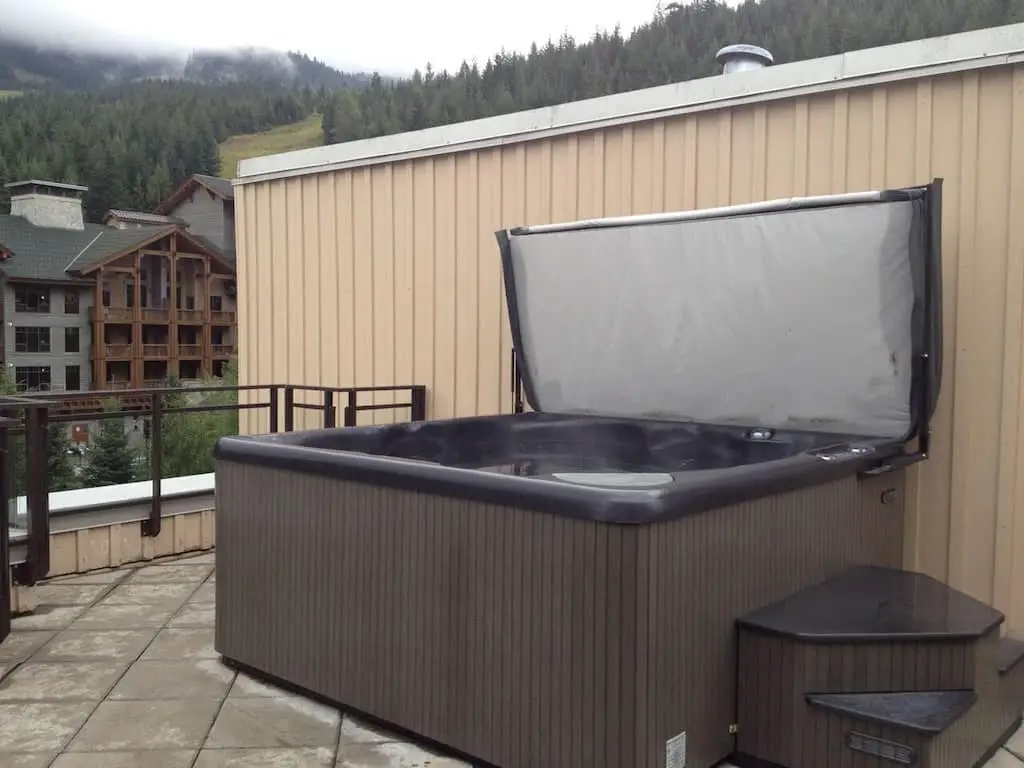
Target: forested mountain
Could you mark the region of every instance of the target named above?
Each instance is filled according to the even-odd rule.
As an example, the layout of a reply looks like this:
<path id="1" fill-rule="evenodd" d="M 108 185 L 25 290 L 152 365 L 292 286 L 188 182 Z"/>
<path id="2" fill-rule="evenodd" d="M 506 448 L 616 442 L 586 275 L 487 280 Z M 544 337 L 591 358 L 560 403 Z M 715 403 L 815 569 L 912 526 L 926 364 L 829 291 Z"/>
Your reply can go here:
<path id="1" fill-rule="evenodd" d="M 481 66 L 466 63 L 455 73 L 418 72 L 405 81 L 386 81 L 375 75 L 366 87 L 349 88 L 362 82 L 339 81 L 316 62 L 298 54 L 287 55 L 292 67 L 254 53 L 257 63 L 246 67 L 245 56 L 193 60 L 182 67 L 193 80 L 126 82 L 153 76 L 124 64 L 115 77 L 104 74 L 104 81 L 123 84 L 99 88 L 95 78 L 78 94 L 25 87 L 25 72 L 32 72 L 44 82 L 72 85 L 75 81 L 65 70 L 83 66 L 51 60 L 11 59 L 10 49 L 0 44 L 0 73 L 18 70 L 25 96 L 0 100 L 0 180 L 35 177 L 88 184 L 87 210 L 93 221 L 109 207 L 149 209 L 192 172 L 218 173 L 217 142 L 229 136 L 291 123 L 322 110 L 324 143 L 368 137 L 586 98 L 714 74 L 714 54 L 723 44 L 748 41 L 771 49 L 779 63 L 908 40 L 1024 21 L 1024 0 L 747 0 L 736 8 L 711 0 L 666 5 L 651 21 L 628 36 L 612 30 L 579 44 L 569 38 L 547 43 L 524 54 L 500 53 Z M 0 213 L 7 208 L 0 189 Z M 95 64 L 101 74 L 111 70 Z"/>
<path id="2" fill-rule="evenodd" d="M 626 37 L 617 30 L 599 34 L 582 44 L 566 38 L 535 47 L 528 54 L 500 53 L 481 66 L 465 63 L 457 73 L 416 72 L 411 79 L 389 85 L 374 79 L 363 92 L 339 92 L 326 106 L 323 123 L 325 143 L 341 142 L 594 97 L 715 74 L 715 54 L 722 45 L 740 42 L 761 45 L 773 52 L 777 64 L 865 48 L 1024 21 L 1024 0 L 747 0 L 733 8 L 718 0 L 695 0 L 667 5 L 648 23 Z"/>
<path id="3" fill-rule="evenodd" d="M 248 133 L 301 120 L 318 108 L 325 95 L 307 88 L 273 89 L 257 84 L 235 83 L 216 86 L 174 82 L 152 81 L 103 89 L 96 93 L 38 92 L 0 101 L 0 180 L 38 178 L 84 184 L 90 188 L 85 200 L 87 217 L 96 222 L 108 208 L 151 210 L 192 173 L 219 174 L 218 142 L 233 134 Z M 5 191 L 0 188 L 0 212 L 6 212 Z"/>
<path id="4" fill-rule="evenodd" d="M 215 84 L 227 82 L 249 82 L 270 86 L 305 87 L 334 89 L 360 86 L 368 81 L 369 75 L 361 73 L 344 73 L 302 53 L 245 48 L 231 51 L 197 51 L 187 55 L 121 53 L 115 51 L 107 53 L 55 50 L 8 37 L 0 29 L 0 90 L 94 90 L 149 79 L 171 79 L 203 84 Z"/>

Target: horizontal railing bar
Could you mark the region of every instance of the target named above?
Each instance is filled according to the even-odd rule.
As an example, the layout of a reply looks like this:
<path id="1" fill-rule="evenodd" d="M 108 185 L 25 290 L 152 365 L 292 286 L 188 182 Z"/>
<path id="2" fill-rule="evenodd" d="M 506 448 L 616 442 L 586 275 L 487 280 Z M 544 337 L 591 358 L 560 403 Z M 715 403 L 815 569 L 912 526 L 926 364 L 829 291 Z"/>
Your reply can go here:
<path id="1" fill-rule="evenodd" d="M 405 408 L 411 408 L 413 404 L 410 401 L 409 403 L 379 404 L 370 404 L 356 405 L 354 410 L 359 411 L 384 410 L 388 409 Z"/>

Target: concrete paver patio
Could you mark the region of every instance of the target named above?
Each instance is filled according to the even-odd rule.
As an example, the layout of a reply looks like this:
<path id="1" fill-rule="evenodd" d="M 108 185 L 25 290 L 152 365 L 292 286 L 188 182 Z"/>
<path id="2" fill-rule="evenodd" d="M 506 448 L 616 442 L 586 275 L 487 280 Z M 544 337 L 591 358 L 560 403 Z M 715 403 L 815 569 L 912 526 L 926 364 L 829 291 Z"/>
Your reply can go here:
<path id="1" fill-rule="evenodd" d="M 453 768 L 466 764 L 438 756 L 324 706 L 258 682 L 221 664 L 213 648 L 215 560 L 212 553 L 51 580 L 37 588 L 38 611 L 14 620 L 14 632 L 0 646 L 0 765 L 4 768 Z M 1024 764 L 1024 735 L 1022 731 L 988 763 L 989 768 L 1021 768 Z"/>

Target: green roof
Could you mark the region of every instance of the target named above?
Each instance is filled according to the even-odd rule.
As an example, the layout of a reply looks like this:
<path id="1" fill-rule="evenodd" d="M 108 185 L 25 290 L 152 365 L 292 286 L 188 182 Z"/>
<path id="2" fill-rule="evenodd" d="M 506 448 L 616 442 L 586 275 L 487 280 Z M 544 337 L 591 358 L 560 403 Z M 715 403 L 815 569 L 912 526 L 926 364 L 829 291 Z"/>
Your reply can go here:
<path id="1" fill-rule="evenodd" d="M 83 271 L 118 253 L 153 240 L 171 231 L 174 227 L 154 227 L 120 230 L 96 224 L 85 224 L 84 230 L 68 230 L 35 226 L 21 216 L 0 215 L 0 242 L 14 254 L 0 265 L 10 279 L 35 280 L 66 280 L 75 278 Z"/>

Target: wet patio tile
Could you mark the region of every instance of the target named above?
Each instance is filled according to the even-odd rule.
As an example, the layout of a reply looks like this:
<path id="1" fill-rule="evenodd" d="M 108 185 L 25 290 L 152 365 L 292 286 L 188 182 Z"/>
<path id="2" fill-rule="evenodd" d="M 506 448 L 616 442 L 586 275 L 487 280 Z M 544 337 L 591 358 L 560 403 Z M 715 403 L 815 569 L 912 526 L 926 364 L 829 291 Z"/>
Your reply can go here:
<path id="1" fill-rule="evenodd" d="M 344 746 L 360 744 L 369 744 L 402 740 L 385 730 L 377 728 L 346 714 L 342 721 L 340 733 L 340 745 Z"/>
<path id="2" fill-rule="evenodd" d="M 81 605 L 72 605 L 68 606 L 38 606 L 35 612 L 12 618 L 12 627 L 13 631 L 32 630 L 58 630 L 66 628 L 84 612 L 87 606 Z"/>
<path id="3" fill-rule="evenodd" d="M 127 569 L 100 570 L 74 575 L 56 577 L 45 583 L 64 585 L 110 585 L 125 579 L 130 575 L 131 571 Z"/>
<path id="4" fill-rule="evenodd" d="M 51 631 L 14 631 L 0 645 L 0 667 L 7 663 L 21 661 L 28 658 L 49 641 L 55 634 Z"/>
<path id="5" fill-rule="evenodd" d="M 110 694 L 110 700 L 203 699 L 220 700 L 224 698 L 235 677 L 235 673 L 213 658 L 181 661 L 139 661 L 128 670 Z"/>
<path id="6" fill-rule="evenodd" d="M 37 585 L 34 589 L 34 595 L 37 605 L 51 605 L 55 606 L 68 605 L 88 605 L 94 602 L 102 596 L 104 592 L 111 587 L 107 584 L 69 584 L 50 582 Z"/>
<path id="7" fill-rule="evenodd" d="M 215 584 L 211 583 L 203 583 L 188 600 L 188 604 L 201 603 L 215 603 Z"/>
<path id="8" fill-rule="evenodd" d="M 192 583 L 144 583 L 131 582 L 117 586 L 103 601 L 103 605 L 132 604 L 158 605 L 167 607 L 180 608 L 196 589 L 196 585 Z"/>
<path id="9" fill-rule="evenodd" d="M 249 697 L 264 698 L 296 698 L 293 693 L 253 678 L 243 673 L 239 673 L 229 692 L 229 698 Z"/>
<path id="10" fill-rule="evenodd" d="M 340 716 L 338 712 L 306 700 L 297 698 L 229 698 L 224 704 L 206 743 L 206 748 L 241 748 L 320 747 L 332 749 L 336 743 Z"/>
<path id="11" fill-rule="evenodd" d="M 92 662 L 36 663 L 32 662 L 24 664 L 15 670 L 0 683 L 0 702 L 23 701 L 88 701 L 97 702 L 104 698 L 125 671 L 127 664 L 115 662 Z"/>
<path id="12" fill-rule="evenodd" d="M 136 570 L 131 578 L 131 583 L 159 583 L 163 584 L 180 583 L 200 584 L 213 572 L 213 564 L 181 564 L 178 560 L 176 563 L 164 565 L 158 564 L 145 566 Z"/>
<path id="13" fill-rule="evenodd" d="M 5 768 L 49 768 L 54 758 L 53 753 L 12 754 L 6 755 L 0 752 L 0 760 Z"/>
<path id="14" fill-rule="evenodd" d="M 160 631 L 141 657 L 141 661 L 197 659 L 215 659 L 220 657 L 214 649 L 214 629 L 210 627 L 189 627 L 187 628 L 168 628 Z"/>
<path id="15" fill-rule="evenodd" d="M 82 614 L 74 623 L 71 628 L 76 629 L 141 629 L 162 627 L 174 613 L 174 607 L 134 603 L 112 604 L 102 602 Z"/>
<path id="16" fill-rule="evenodd" d="M 87 702 L 35 703 L 0 703 L 0 765 L 6 765 L 5 761 L 11 752 L 56 754 L 88 718 L 96 704 Z"/>
<path id="17" fill-rule="evenodd" d="M 68 747 L 69 752 L 143 751 L 151 750 L 198 750 L 215 718 L 221 702 L 213 700 L 178 700 L 167 701 L 108 701 L 101 703 Z"/>
<path id="18" fill-rule="evenodd" d="M 200 554 L 186 554 L 181 556 L 175 563 L 182 565 L 213 565 L 215 562 L 215 552 L 211 550 Z"/>
<path id="19" fill-rule="evenodd" d="M 61 632 L 34 655 L 33 661 L 116 660 L 136 660 L 157 633 L 154 629 L 132 630 L 87 630 L 69 629 Z"/>
<path id="20" fill-rule="evenodd" d="M 215 608 L 213 603 L 197 603 L 193 604 L 186 604 L 168 623 L 168 627 L 213 627 L 215 623 Z"/>
<path id="21" fill-rule="evenodd" d="M 276 748 L 272 749 L 206 749 L 201 752 L 193 768 L 331 768 L 334 764 L 333 750 L 324 748 L 315 749 L 307 748 Z"/>
<path id="22" fill-rule="evenodd" d="M 144 751 L 72 753 L 66 753 L 57 758 L 50 768 L 191 768 L 196 754 L 194 750 L 148 750 Z"/>
<path id="23" fill-rule="evenodd" d="M 411 744 L 395 742 L 374 744 L 353 744 L 339 748 L 336 765 L 340 768 L 471 768 L 469 764 L 449 758 L 437 756 Z"/>

